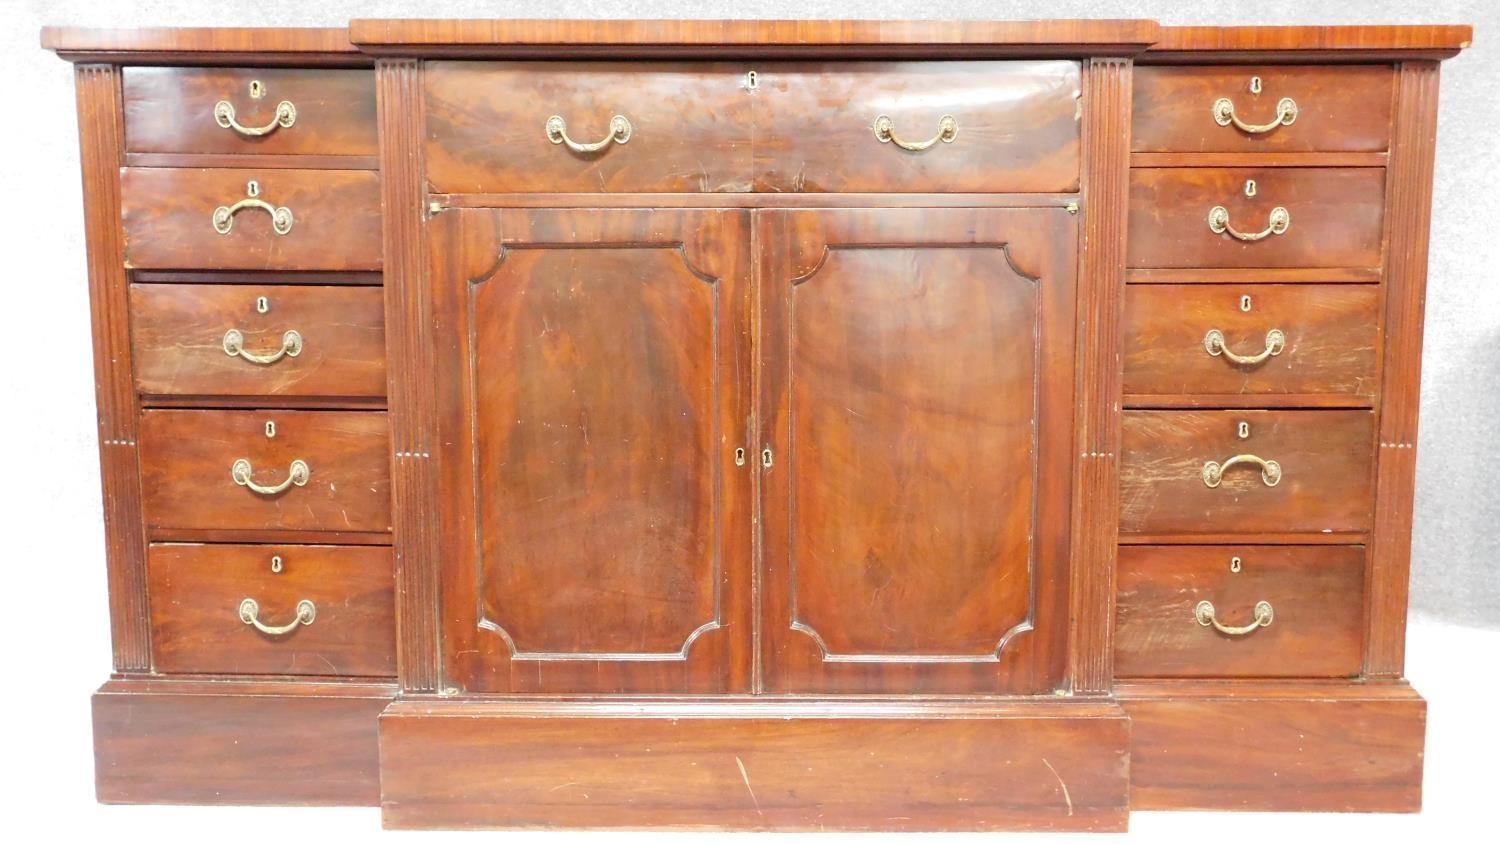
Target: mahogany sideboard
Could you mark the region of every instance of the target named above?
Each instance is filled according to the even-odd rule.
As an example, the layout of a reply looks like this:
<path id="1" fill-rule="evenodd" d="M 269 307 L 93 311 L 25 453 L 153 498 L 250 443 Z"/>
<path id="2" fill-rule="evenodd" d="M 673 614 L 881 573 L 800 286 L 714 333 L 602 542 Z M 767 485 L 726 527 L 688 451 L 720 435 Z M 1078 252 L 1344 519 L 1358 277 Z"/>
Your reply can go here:
<path id="1" fill-rule="evenodd" d="M 1426 710 L 1403 671 L 1419 371 L 1440 62 L 1469 44 L 1469 26 L 1176 28 L 1145 21 L 354 21 L 345 29 L 43 30 L 42 45 L 75 62 L 115 672 L 93 698 L 98 798 L 105 802 L 381 805 L 387 826 L 937 829 L 1123 829 L 1130 809 L 1418 811 Z"/>

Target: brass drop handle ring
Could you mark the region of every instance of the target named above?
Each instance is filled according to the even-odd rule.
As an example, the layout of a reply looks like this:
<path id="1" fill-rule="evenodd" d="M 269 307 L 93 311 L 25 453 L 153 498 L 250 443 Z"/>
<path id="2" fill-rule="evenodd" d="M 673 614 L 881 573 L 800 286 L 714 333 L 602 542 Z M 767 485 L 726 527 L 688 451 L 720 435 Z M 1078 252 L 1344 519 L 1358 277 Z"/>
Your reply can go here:
<path id="1" fill-rule="evenodd" d="M 1282 98 L 1277 104 L 1275 120 L 1265 124 L 1249 124 L 1242 121 L 1235 113 L 1235 106 L 1230 98 L 1219 98 L 1213 105 L 1213 117 L 1220 126 L 1228 126 L 1232 124 L 1240 130 L 1248 134 L 1262 134 L 1267 133 L 1283 125 L 1292 125 L 1298 115 L 1298 106 L 1292 98 Z"/>
<path id="2" fill-rule="evenodd" d="M 297 357 L 303 349 L 303 338 L 297 330 L 289 330 L 284 333 L 280 349 L 270 354 L 261 354 L 248 351 L 244 348 L 245 337 L 239 329 L 230 329 L 224 334 L 223 345 L 224 352 L 232 357 L 238 357 L 256 365 L 271 365 L 285 357 Z"/>
<path id="3" fill-rule="evenodd" d="M 1238 240 L 1245 242 L 1255 242 L 1271 236 L 1284 234 L 1289 228 L 1291 222 L 1289 213 L 1286 208 L 1278 206 L 1272 209 L 1268 217 L 1268 225 L 1264 230 L 1254 233 L 1241 232 L 1235 229 L 1230 223 L 1228 210 L 1222 206 L 1215 206 L 1210 211 L 1207 219 L 1210 230 L 1216 234 L 1228 234 Z"/>
<path id="4" fill-rule="evenodd" d="M 230 206 L 220 206 L 212 213 L 212 223 L 215 231 L 222 235 L 227 235 L 232 231 L 234 216 L 244 209 L 256 209 L 264 211 L 271 217 L 274 232 L 279 235 L 286 235 L 293 226 L 294 218 L 290 209 L 283 206 L 275 206 L 259 198 L 260 190 L 258 182 L 252 180 L 247 185 L 247 196 Z"/>
<path id="5" fill-rule="evenodd" d="M 1205 485 L 1210 488 L 1219 488 L 1224 472 L 1237 465 L 1255 465 L 1260 467 L 1262 480 L 1268 488 L 1278 485 L 1282 477 L 1282 470 L 1278 462 L 1264 459 L 1252 454 L 1238 454 L 1227 459 L 1222 464 L 1214 461 L 1209 461 L 1204 464 L 1201 475 Z"/>
<path id="6" fill-rule="evenodd" d="M 290 128 L 294 125 L 297 115 L 296 108 L 292 102 L 284 100 L 277 104 L 274 117 L 270 123 L 259 127 L 247 127 L 237 122 L 235 107 L 226 100 L 219 100 L 214 107 L 213 114 L 216 124 L 246 137 L 256 137 L 268 135 L 279 128 Z"/>
<path id="7" fill-rule="evenodd" d="M 1286 339 L 1284 334 L 1281 330 L 1273 328 L 1266 333 L 1264 350 L 1254 355 L 1241 355 L 1232 351 L 1227 347 L 1224 334 L 1218 329 L 1209 330 L 1203 340 L 1204 348 L 1210 356 L 1221 356 L 1235 364 L 1243 366 L 1252 366 L 1260 364 L 1272 356 L 1279 355 L 1285 347 Z"/>
<path id="8" fill-rule="evenodd" d="M 944 143 L 953 143 L 958 130 L 956 119 L 951 115 L 943 115 L 939 121 L 939 128 L 937 134 L 925 141 L 916 142 L 903 140 L 895 134 L 893 122 L 889 116 L 882 114 L 876 118 L 872 128 L 877 139 L 882 143 L 892 143 L 901 148 L 910 151 L 921 151 L 931 148 L 940 141 Z"/>
<path id="9" fill-rule="evenodd" d="M 294 620 L 284 625 L 274 626 L 265 624 L 259 620 L 259 604 L 252 598 L 247 597 L 239 604 L 238 615 L 243 623 L 254 627 L 262 633 L 272 636 L 280 636 L 291 632 L 299 626 L 311 625 L 316 617 L 316 606 L 311 600 L 300 600 L 296 607 L 296 614 Z"/>
<path id="10" fill-rule="evenodd" d="M 1200 602 L 1195 609 L 1195 617 L 1198 623 L 1205 627 L 1211 626 L 1225 635 L 1238 637 L 1247 635 L 1262 627 L 1268 627 L 1274 621 L 1274 610 L 1268 601 L 1260 601 L 1253 608 L 1253 621 L 1249 624 L 1241 626 L 1231 626 L 1221 623 L 1216 617 L 1216 610 L 1212 603 L 1206 600 Z"/>
<path id="11" fill-rule="evenodd" d="M 611 117 L 609 134 L 602 140 L 592 143 L 580 143 L 573 140 L 567 135 L 565 120 L 557 114 L 549 117 L 545 125 L 546 136 L 554 144 L 564 144 L 575 153 L 586 154 L 598 152 L 604 149 L 611 143 L 625 144 L 630 140 L 633 130 L 632 125 L 626 117 L 617 114 Z"/>
<path id="12" fill-rule="evenodd" d="M 294 485 L 300 487 L 308 483 L 310 476 L 310 469 L 307 463 L 299 459 L 293 460 L 290 465 L 288 477 L 280 483 L 273 486 L 266 486 L 255 483 L 251 478 L 253 468 L 250 460 L 241 458 L 235 461 L 231 468 L 231 474 L 235 483 L 263 496 L 271 496 L 280 494 Z"/>

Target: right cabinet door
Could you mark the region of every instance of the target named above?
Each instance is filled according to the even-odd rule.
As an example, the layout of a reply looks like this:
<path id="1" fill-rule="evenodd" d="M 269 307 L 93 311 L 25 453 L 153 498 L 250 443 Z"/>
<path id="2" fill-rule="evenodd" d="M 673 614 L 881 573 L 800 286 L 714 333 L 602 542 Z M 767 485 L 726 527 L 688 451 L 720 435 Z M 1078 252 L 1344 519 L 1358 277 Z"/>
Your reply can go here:
<path id="1" fill-rule="evenodd" d="M 759 212 L 761 472 L 760 690 L 771 693 L 1042 693 L 1061 687 L 1065 670 L 1073 417 L 1074 304 L 1076 219 L 1062 208 L 793 210 Z"/>

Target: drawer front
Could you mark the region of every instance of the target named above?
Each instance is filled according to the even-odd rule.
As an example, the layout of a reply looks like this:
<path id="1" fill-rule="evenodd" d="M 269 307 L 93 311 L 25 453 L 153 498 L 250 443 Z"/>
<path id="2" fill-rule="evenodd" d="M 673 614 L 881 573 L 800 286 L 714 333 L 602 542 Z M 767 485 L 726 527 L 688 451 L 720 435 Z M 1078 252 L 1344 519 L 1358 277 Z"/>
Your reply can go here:
<path id="1" fill-rule="evenodd" d="M 1209 411 L 1128 411 L 1123 414 L 1120 530 L 1127 534 L 1221 534 L 1354 532 L 1367 530 L 1370 525 L 1374 446 L 1373 413 L 1362 410 L 1217 410 Z M 1277 466 L 1264 468 L 1250 460 L 1224 467 L 1233 456 L 1254 455 Z"/>
<path id="2" fill-rule="evenodd" d="M 131 344 L 138 391 L 147 395 L 381 397 L 386 392 L 382 289 L 375 287 L 330 287 L 265 285 L 135 284 L 130 287 Z"/>
<path id="3" fill-rule="evenodd" d="M 149 410 L 142 413 L 140 436 L 143 506 L 148 527 L 164 529 L 305 530 L 364 532 L 390 531 L 390 492 L 387 418 L 384 412 Z M 306 472 L 293 471 L 294 461 L 303 462 Z M 241 459 L 249 464 L 248 471 L 234 469 Z M 281 492 L 268 491 L 287 483 Z"/>
<path id="4" fill-rule="evenodd" d="M 374 75 L 369 70 L 245 68 L 129 67 L 122 69 L 126 153 L 271 154 L 378 156 Z"/>
<path id="5" fill-rule="evenodd" d="M 1385 151 L 1390 143 L 1394 72 L 1389 66 L 1246 66 L 1231 67 L 1213 66 L 1139 66 L 1134 69 L 1131 148 L 1138 152 L 1226 152 Z M 1252 79 L 1260 79 L 1260 93 L 1252 91 Z M 1294 111 L 1282 101 L 1290 99 Z"/>
<path id="6" fill-rule="evenodd" d="M 378 174 L 366 171 L 329 171 L 290 169 L 205 169 L 126 167 L 122 172 L 122 208 L 127 265 L 135 269 L 373 270 L 381 267 L 382 238 Z M 224 220 L 215 214 L 220 208 L 238 209 Z M 270 207 L 240 207 L 245 201 L 265 204 Z M 252 181 L 258 188 L 258 196 L 249 196 Z M 273 216 L 275 209 L 286 209 L 280 216 Z"/>
<path id="7" fill-rule="evenodd" d="M 394 575 L 390 549 L 381 547 L 282 545 L 174 544 L 151 544 L 147 560 L 155 669 L 167 673 L 262 674 L 393 676 L 395 672 Z"/>
<path id="8" fill-rule="evenodd" d="M 1117 579 L 1117 621 L 1115 635 L 1115 669 L 1120 677 L 1351 677 L 1361 672 L 1365 554 L 1363 546 L 1251 546 L 1125 546 L 1120 549 Z"/>
<path id="9" fill-rule="evenodd" d="M 1078 63 L 1066 61 L 997 62 L 834 63 L 807 65 L 767 66 L 758 70 L 759 89 L 755 95 L 755 190 L 784 192 L 1068 192 L 1078 189 L 1080 145 L 1080 71 Z M 876 132 L 880 117 L 888 118 L 889 132 Z"/>
<path id="10" fill-rule="evenodd" d="M 1127 285 L 1123 345 L 1124 391 L 1128 397 L 1225 395 L 1245 396 L 1349 395 L 1368 401 L 1376 390 L 1379 289 L 1377 285 L 1329 284 L 1301 285 Z"/>
<path id="11" fill-rule="evenodd" d="M 751 103 L 743 67 L 687 63 L 430 62 L 426 70 L 427 177 L 435 192 L 553 192 L 568 193 L 657 192 L 705 193 L 747 191 L 750 173 Z M 584 146 L 603 143 L 597 151 L 573 150 L 568 142 Z M 562 132 L 548 130 L 553 116 L 561 118 Z"/>
<path id="12" fill-rule="evenodd" d="M 1380 266 L 1384 204 L 1384 169 L 1378 168 L 1138 168 L 1131 171 L 1127 261 L 1134 268 L 1293 267 L 1329 267 L 1368 268 Z M 1277 209 L 1283 209 L 1288 225 L 1278 233 L 1270 233 Z M 1211 226 L 1212 211 L 1222 207 L 1228 228 Z M 1265 234 L 1257 240 L 1241 240 L 1234 232 L 1246 237 Z"/>

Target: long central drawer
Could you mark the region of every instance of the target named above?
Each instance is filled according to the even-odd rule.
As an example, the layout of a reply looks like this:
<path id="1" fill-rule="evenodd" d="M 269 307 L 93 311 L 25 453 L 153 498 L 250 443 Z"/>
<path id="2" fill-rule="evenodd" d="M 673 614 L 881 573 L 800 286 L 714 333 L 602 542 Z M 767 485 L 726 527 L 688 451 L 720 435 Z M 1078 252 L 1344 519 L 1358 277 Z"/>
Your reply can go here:
<path id="1" fill-rule="evenodd" d="M 700 63 L 431 62 L 426 69 L 427 175 L 434 192 L 678 193 L 749 192 L 1070 192 L 1079 189 L 1081 65 L 1071 61 L 974 61 L 739 65 Z"/>

